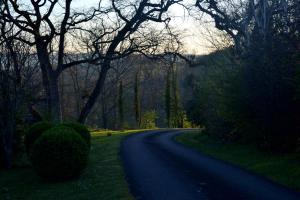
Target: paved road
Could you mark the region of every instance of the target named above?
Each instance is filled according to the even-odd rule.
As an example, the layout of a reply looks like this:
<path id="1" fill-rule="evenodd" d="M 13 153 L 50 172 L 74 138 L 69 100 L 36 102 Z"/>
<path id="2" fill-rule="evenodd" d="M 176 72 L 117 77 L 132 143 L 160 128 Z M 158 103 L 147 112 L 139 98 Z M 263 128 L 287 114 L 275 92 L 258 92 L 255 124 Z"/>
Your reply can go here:
<path id="1" fill-rule="evenodd" d="M 265 200 L 300 200 L 300 195 L 268 180 L 245 171 L 239 168 L 187 148 L 173 141 L 172 138 L 181 132 L 177 130 L 168 130 L 164 131 L 152 131 L 129 135 L 122 141 L 121 148 L 121 157 L 124 165 L 127 178 L 132 193 L 137 200 L 204 200 L 208 199 L 217 200 L 248 200 L 252 199 Z"/>

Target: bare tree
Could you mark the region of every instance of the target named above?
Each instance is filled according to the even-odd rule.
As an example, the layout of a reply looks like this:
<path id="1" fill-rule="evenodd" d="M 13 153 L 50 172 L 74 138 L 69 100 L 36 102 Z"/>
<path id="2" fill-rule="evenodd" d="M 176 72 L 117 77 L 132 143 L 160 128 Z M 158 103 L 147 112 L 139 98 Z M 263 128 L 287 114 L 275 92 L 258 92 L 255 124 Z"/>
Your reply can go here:
<path id="1" fill-rule="evenodd" d="M 275 18 L 279 22 L 283 24 L 283 31 L 291 32 L 295 32 L 297 21 L 295 17 L 298 14 L 291 14 L 297 10 L 297 5 L 295 0 L 277 0 L 273 1 L 267 0 L 227 0 L 220 1 L 212 0 L 196 0 L 195 6 L 201 11 L 207 14 L 214 19 L 216 28 L 224 31 L 231 36 L 235 43 L 237 51 L 237 53 L 241 53 L 251 45 L 251 36 L 254 31 L 258 32 L 265 42 L 271 29 L 271 23 L 273 23 Z"/>
<path id="2" fill-rule="evenodd" d="M 80 122 L 84 122 L 87 116 L 90 112 L 98 97 L 102 90 L 106 75 L 110 67 L 112 60 L 129 55 L 135 52 L 148 52 L 157 50 L 159 43 L 154 36 L 153 32 L 141 32 L 140 29 L 150 21 L 159 23 L 163 22 L 167 23 L 170 19 L 167 15 L 167 11 L 171 5 L 181 2 L 182 0 L 151 1 L 145 0 L 125 3 L 120 1 L 112 0 L 112 7 L 113 11 L 117 16 L 118 26 L 113 33 L 113 37 L 109 41 L 105 40 L 98 40 L 93 44 L 97 50 L 99 46 L 106 46 L 105 50 L 101 53 L 104 57 L 101 63 L 101 70 L 99 74 L 99 77 L 94 89 L 81 112 L 79 119 Z"/>
<path id="3" fill-rule="evenodd" d="M 12 0 L 2 0 L 3 6 L 3 11 L 1 16 L 1 20 L 14 24 L 14 34 L 10 38 L 17 40 L 34 47 L 38 57 L 42 74 L 43 85 L 46 92 L 48 108 L 51 118 L 55 121 L 61 120 L 61 112 L 59 95 L 58 78 L 63 71 L 76 65 L 87 63 L 101 64 L 101 68 L 98 80 L 83 109 L 78 120 L 81 122 L 85 121 L 101 91 L 104 83 L 107 72 L 110 68 L 111 61 L 138 51 L 142 51 L 147 49 L 153 47 L 153 43 L 144 40 L 146 35 L 140 34 L 139 31 L 146 22 L 166 22 L 170 19 L 166 14 L 170 6 L 183 0 L 168 0 L 158 1 L 144 0 L 125 3 L 117 0 L 113 0 L 109 6 L 100 1 L 97 8 L 92 8 L 88 11 L 79 12 L 72 9 L 72 0 L 67 0 L 60 3 L 60 0 L 30 1 L 23 2 Z M 91 48 L 86 49 L 85 53 L 78 59 L 70 58 L 67 53 L 72 46 L 65 45 L 72 39 L 76 40 L 78 35 L 90 35 L 89 39 L 93 38 Z M 88 28 L 92 22 L 99 28 L 97 33 Z M 22 33 L 26 33 L 28 37 L 24 38 Z M 60 14 L 56 12 L 60 12 L 62 17 L 54 17 Z M 107 21 L 111 23 L 104 23 Z"/>
<path id="4" fill-rule="evenodd" d="M 34 93 L 33 88 L 37 91 L 36 87 L 39 83 L 39 80 L 32 81 L 38 71 L 36 69 L 36 59 L 31 53 L 31 47 L 19 41 L 13 40 L 11 36 L 14 35 L 14 26 L 13 24 L 0 19 L 0 95 L 0 105 L 1 109 L 0 116 L 1 138 L 0 143 L 5 156 L 5 166 L 9 168 L 12 164 L 13 145 L 15 146 L 18 135 L 17 135 L 16 127 L 17 115 L 21 113 L 21 111 L 33 98 Z"/>
<path id="5" fill-rule="evenodd" d="M 59 20 L 53 19 L 54 12 L 55 8 L 62 4 L 57 0 L 36 1 L 24 2 L 9 0 L 3 0 L 4 8 L 1 16 L 1 20 L 14 24 L 14 35 L 10 36 L 11 39 L 22 42 L 30 46 L 34 46 L 37 54 L 42 74 L 43 83 L 47 98 L 48 107 L 48 111 L 51 117 L 56 121 L 60 120 L 60 108 L 58 88 L 58 78 L 62 71 L 79 63 L 83 63 L 92 62 L 93 58 L 86 58 L 70 62 L 65 62 L 65 44 L 67 35 L 69 34 L 72 27 L 81 25 L 100 13 L 98 10 L 94 9 L 86 13 L 78 13 L 71 10 L 71 4 L 72 0 L 66 0 L 62 6 L 63 12 L 63 17 Z M 51 47 L 57 46 L 53 53 Z M 29 35 L 24 39 L 23 34 Z M 56 59 L 53 63 L 53 55 Z"/>

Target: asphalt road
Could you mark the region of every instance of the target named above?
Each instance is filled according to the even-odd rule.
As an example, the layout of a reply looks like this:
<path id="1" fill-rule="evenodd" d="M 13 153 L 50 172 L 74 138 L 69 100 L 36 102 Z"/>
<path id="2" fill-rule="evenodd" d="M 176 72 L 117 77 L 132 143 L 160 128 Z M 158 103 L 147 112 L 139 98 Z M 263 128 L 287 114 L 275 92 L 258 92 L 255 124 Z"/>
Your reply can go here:
<path id="1" fill-rule="evenodd" d="M 172 138 L 181 132 L 177 130 L 169 130 L 163 131 L 152 131 L 129 135 L 123 139 L 121 146 L 121 156 L 125 170 L 126 176 L 133 196 L 138 200 L 203 200 L 209 199 L 216 200 L 232 200 L 239 199 L 248 200 L 252 199 L 265 200 L 300 200 L 300 194 L 292 191 L 268 180 L 222 161 L 218 160 L 185 147 L 173 141 Z"/>

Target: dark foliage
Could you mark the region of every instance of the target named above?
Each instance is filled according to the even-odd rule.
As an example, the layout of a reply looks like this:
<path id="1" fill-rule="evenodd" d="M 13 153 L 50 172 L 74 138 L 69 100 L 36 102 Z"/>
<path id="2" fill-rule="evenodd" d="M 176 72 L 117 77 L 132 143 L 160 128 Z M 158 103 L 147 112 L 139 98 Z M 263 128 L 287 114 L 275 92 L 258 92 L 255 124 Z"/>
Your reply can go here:
<path id="1" fill-rule="evenodd" d="M 65 126 L 69 127 L 73 129 L 78 133 L 79 133 L 84 140 L 87 144 L 90 149 L 91 143 L 91 135 L 89 130 L 82 124 L 74 122 L 66 122 L 61 124 L 64 126 Z"/>
<path id="2" fill-rule="evenodd" d="M 4 167 L 4 154 L 2 146 L 3 146 L 2 142 L 0 142 L 1 147 L 0 150 L 0 169 Z"/>
<path id="3" fill-rule="evenodd" d="M 118 102 L 118 106 L 119 122 L 119 126 L 122 130 L 124 127 L 124 106 L 123 97 L 124 99 L 123 94 L 123 85 L 122 81 L 120 81 L 119 86 Z"/>
<path id="4" fill-rule="evenodd" d="M 239 88 L 239 84 L 237 84 L 237 76 L 239 69 L 235 67 L 231 60 L 232 49 L 229 48 L 222 51 L 218 51 L 211 54 L 209 56 L 203 57 L 203 63 L 206 67 L 201 67 L 195 72 L 187 76 L 184 83 L 184 86 L 190 89 L 192 93 L 191 98 L 186 99 L 185 107 L 189 120 L 193 123 L 198 125 L 205 126 L 207 134 L 217 139 L 228 141 L 233 139 L 237 139 L 237 136 L 233 136 L 233 130 L 230 112 L 225 111 L 226 107 L 223 105 L 229 103 L 237 106 L 237 99 L 235 99 L 235 95 Z M 234 88 L 234 90 L 230 89 Z"/>
<path id="5" fill-rule="evenodd" d="M 171 85 L 171 78 L 170 69 L 168 69 L 167 74 L 166 81 L 165 98 L 165 108 L 167 124 L 167 127 L 171 127 L 171 87 L 170 89 Z"/>
<path id="6" fill-rule="evenodd" d="M 141 110 L 140 93 L 140 71 L 138 71 L 135 76 L 134 89 L 134 103 L 135 115 L 136 127 L 139 128 L 141 124 Z"/>
<path id="7" fill-rule="evenodd" d="M 230 35 L 234 42 L 234 52 L 229 52 L 225 50 L 213 53 L 207 57 L 204 71 L 201 72 L 199 77 L 190 77 L 187 81 L 193 90 L 195 98 L 190 99 L 189 116 L 193 121 L 205 125 L 209 134 L 217 136 L 223 140 L 234 140 L 241 139 L 245 142 L 254 143 L 264 150 L 279 153 L 295 151 L 300 137 L 300 127 L 299 120 L 300 112 L 299 89 L 299 45 L 300 41 L 299 32 L 299 2 L 294 0 L 286 1 L 255 1 L 256 7 L 249 4 L 240 5 L 236 2 L 232 2 L 237 10 L 245 9 L 249 11 L 233 15 L 231 11 L 221 8 L 228 1 L 223 1 L 224 4 L 218 4 L 213 0 L 211 1 L 197 1 L 197 6 L 202 11 L 212 16 L 216 22 L 216 27 Z M 232 34 L 232 28 L 240 34 Z M 211 62 L 207 62 L 210 57 Z"/>
<path id="8" fill-rule="evenodd" d="M 25 146 L 27 154 L 29 155 L 33 146 L 35 142 L 42 134 L 44 132 L 49 129 L 53 127 L 53 124 L 47 121 L 42 121 L 34 124 L 26 131 L 24 141 Z"/>
<path id="9" fill-rule="evenodd" d="M 256 125 L 256 132 L 260 133 L 257 137 L 259 146 L 265 149 L 278 152 L 292 151 L 296 149 L 296 142 L 299 137 L 300 126 L 298 121 L 300 113 L 300 102 L 296 99 L 298 84 L 296 80 L 298 66 L 293 56 L 297 48 L 295 44 L 297 40 L 293 40 L 286 34 L 282 35 L 274 30 L 267 36 L 268 40 L 263 41 L 260 35 L 253 33 L 253 42 L 249 50 L 248 56 L 245 67 L 242 72 L 244 90 L 249 92 L 246 92 L 244 102 L 247 109 L 246 111 L 251 118 L 246 120 Z"/>
<path id="10" fill-rule="evenodd" d="M 48 180 L 66 180 L 78 177 L 86 167 L 88 159 L 88 146 L 81 136 L 75 131 L 71 128 L 64 126 L 57 126 L 48 130 L 43 134 L 40 137 L 35 143 L 32 150 L 31 156 L 32 164 L 38 175 Z"/>
<path id="11" fill-rule="evenodd" d="M 168 127 L 183 128 L 184 119 L 184 114 L 185 114 L 182 108 L 181 104 L 178 79 L 178 69 L 174 61 L 172 61 L 167 71 L 166 79 L 165 94 L 165 109 L 167 125 Z"/>

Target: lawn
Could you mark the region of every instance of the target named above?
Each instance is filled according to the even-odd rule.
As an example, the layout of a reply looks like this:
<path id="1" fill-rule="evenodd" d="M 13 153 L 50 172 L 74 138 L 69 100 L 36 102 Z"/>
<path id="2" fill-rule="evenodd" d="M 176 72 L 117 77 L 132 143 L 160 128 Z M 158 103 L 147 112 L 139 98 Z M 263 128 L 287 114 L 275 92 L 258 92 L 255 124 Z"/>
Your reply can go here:
<path id="1" fill-rule="evenodd" d="M 256 173 L 264 176 L 274 181 L 287 186 L 296 190 L 300 191 L 300 158 L 299 154 L 274 155 L 257 150 L 254 146 L 242 144 L 225 144 L 219 143 L 211 139 L 206 135 L 200 132 L 190 131 L 191 132 L 186 132 L 176 137 L 175 140 L 183 144 L 219 159 L 238 165 L 246 169 Z"/>
<path id="2" fill-rule="evenodd" d="M 3 171 L 0 171 L 0 199 L 3 200 L 71 200 L 93 200 L 97 199 L 106 200 L 130 200 L 132 197 L 128 190 L 127 184 L 124 178 L 124 174 L 119 156 L 119 148 L 121 139 L 127 134 L 136 132 L 138 131 L 123 131 L 125 132 L 109 131 L 112 136 L 107 136 L 108 131 L 96 131 L 92 133 L 92 145 L 88 167 L 78 180 L 56 183 L 45 182 L 38 177 L 36 175 L 30 166 Z"/>

